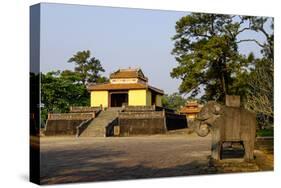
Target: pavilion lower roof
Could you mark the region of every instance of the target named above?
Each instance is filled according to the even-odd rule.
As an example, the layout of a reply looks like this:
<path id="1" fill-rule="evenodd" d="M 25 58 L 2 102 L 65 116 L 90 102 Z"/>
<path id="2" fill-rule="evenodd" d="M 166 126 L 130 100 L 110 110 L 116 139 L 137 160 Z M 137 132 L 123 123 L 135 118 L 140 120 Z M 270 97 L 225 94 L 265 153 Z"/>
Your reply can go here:
<path id="1" fill-rule="evenodd" d="M 202 108 L 187 108 L 185 107 L 181 109 L 180 112 L 181 113 L 187 113 L 185 114 L 194 113 L 199 113 L 201 109 Z"/>
<path id="2" fill-rule="evenodd" d="M 87 86 L 87 90 L 90 91 L 102 91 L 109 90 L 107 91 L 118 90 L 123 90 L 140 89 L 148 89 L 162 95 L 164 94 L 164 91 L 160 89 L 153 87 L 147 84 L 138 83 L 134 83 L 118 84 L 106 83 L 102 83 L 104 84 L 90 84 Z"/>

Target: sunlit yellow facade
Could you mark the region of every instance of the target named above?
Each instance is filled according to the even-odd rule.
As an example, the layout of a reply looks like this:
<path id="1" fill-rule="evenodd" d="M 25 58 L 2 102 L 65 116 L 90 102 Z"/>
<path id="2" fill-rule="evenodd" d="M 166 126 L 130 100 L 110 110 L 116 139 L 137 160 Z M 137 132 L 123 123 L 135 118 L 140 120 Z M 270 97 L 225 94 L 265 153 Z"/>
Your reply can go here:
<path id="1" fill-rule="evenodd" d="M 105 108 L 110 107 L 119 107 L 124 105 L 135 106 L 152 106 L 150 105 L 162 106 L 162 96 L 164 93 L 163 91 L 152 86 L 148 85 L 148 79 L 145 77 L 140 69 L 121 69 L 110 75 L 110 79 L 108 83 L 98 84 L 93 84 L 87 87 L 91 95 L 91 107 L 99 107 L 101 106 Z"/>
<path id="2" fill-rule="evenodd" d="M 162 108 L 162 95 L 156 95 L 156 101 L 155 105 L 157 106 L 161 106 Z"/>
<path id="3" fill-rule="evenodd" d="M 94 107 L 100 107 L 98 106 L 108 107 L 108 91 L 95 91 L 91 92 L 91 106 Z"/>
<path id="4" fill-rule="evenodd" d="M 131 106 L 143 106 L 147 105 L 147 99 L 146 94 L 147 96 L 147 91 L 145 90 L 129 90 L 128 95 L 128 105 Z"/>

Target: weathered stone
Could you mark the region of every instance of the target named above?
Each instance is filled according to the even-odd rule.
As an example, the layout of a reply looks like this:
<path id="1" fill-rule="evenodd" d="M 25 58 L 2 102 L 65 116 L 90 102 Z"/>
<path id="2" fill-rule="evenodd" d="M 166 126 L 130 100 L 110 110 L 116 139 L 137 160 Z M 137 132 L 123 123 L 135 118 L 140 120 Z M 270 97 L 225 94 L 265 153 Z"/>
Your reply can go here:
<path id="1" fill-rule="evenodd" d="M 230 95 L 226 95 L 225 100 L 225 102 L 226 106 L 233 107 L 240 107 L 240 96 Z"/>
<path id="2" fill-rule="evenodd" d="M 92 112 L 96 112 L 102 109 L 100 108 L 102 107 L 98 107 L 82 106 L 71 106 L 70 109 L 70 113 L 83 113 Z"/>
<path id="3" fill-rule="evenodd" d="M 47 136 L 53 136 L 70 135 L 76 135 L 77 131 L 77 127 L 84 121 L 82 120 L 47 120 L 46 126 L 44 134 Z"/>
<path id="4" fill-rule="evenodd" d="M 161 134 L 165 134 L 168 130 L 172 130 L 184 128 L 187 128 L 187 121 L 185 116 L 183 115 L 176 114 L 171 112 L 161 111 L 149 111 L 151 110 L 145 111 L 144 109 L 146 108 L 140 108 L 140 111 L 137 111 L 138 108 L 130 108 L 135 110 L 133 110 L 121 112 L 119 112 L 118 119 L 118 125 L 120 128 L 119 136 L 141 135 Z"/>
<path id="5" fill-rule="evenodd" d="M 114 136 L 119 136 L 120 134 L 120 126 L 114 126 Z"/>
<path id="6" fill-rule="evenodd" d="M 253 160 L 254 156 L 253 154 L 256 132 L 256 118 L 255 114 L 243 108 L 239 107 L 234 107 L 224 106 L 217 103 L 213 101 L 206 104 L 201 110 L 197 116 L 196 121 L 194 127 L 196 131 L 199 136 L 206 136 L 210 131 L 212 134 L 212 157 L 217 160 L 221 159 L 222 150 L 222 146 L 224 142 L 238 142 L 243 143 L 244 148 L 245 152 L 244 159 L 247 160 Z M 206 127 L 201 125 L 208 125 L 207 127 L 211 130 L 206 134 Z"/>
<path id="7" fill-rule="evenodd" d="M 52 113 L 48 114 L 48 120 L 86 120 L 92 118 L 96 117 L 95 116 L 95 113 Z"/>

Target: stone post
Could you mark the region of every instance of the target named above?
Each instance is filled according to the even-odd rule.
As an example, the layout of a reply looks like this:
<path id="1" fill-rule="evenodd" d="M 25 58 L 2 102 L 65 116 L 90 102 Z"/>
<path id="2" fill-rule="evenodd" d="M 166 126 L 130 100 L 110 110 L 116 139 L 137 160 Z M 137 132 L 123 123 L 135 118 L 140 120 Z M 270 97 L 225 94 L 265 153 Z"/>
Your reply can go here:
<path id="1" fill-rule="evenodd" d="M 225 102 L 226 106 L 233 107 L 240 107 L 240 96 L 234 95 L 226 95 L 225 100 Z"/>

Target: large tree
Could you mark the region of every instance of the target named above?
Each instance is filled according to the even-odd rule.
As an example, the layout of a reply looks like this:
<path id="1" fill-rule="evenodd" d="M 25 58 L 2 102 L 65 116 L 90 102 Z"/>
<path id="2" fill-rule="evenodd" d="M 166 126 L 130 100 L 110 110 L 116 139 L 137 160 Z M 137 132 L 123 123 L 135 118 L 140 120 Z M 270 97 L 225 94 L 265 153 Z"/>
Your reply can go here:
<path id="1" fill-rule="evenodd" d="M 210 14 L 193 13 L 181 18 L 176 24 L 176 34 L 173 38 L 174 42 L 174 48 L 172 52 L 179 65 L 172 70 L 171 75 L 174 78 L 178 78 L 182 80 L 182 82 L 179 89 L 181 93 L 189 93 L 193 96 L 196 96 L 200 90 L 204 89 L 205 93 L 202 97 L 203 99 L 208 100 L 214 99 L 222 102 L 226 94 L 235 94 L 236 90 L 232 88 L 234 81 L 237 76 L 242 76 L 247 73 L 247 69 L 252 62 L 252 54 L 247 58 L 238 53 L 238 35 L 246 30 L 245 22 L 248 20 L 243 17 L 239 16 L 226 15 Z"/>
<path id="2" fill-rule="evenodd" d="M 91 52 L 88 50 L 84 51 L 79 51 L 71 57 L 68 61 L 70 63 L 75 63 L 75 67 L 74 71 L 77 73 L 81 80 L 83 84 L 86 84 L 90 82 L 99 83 L 107 81 L 107 80 L 105 77 L 101 76 L 101 73 L 105 71 L 101 64 L 99 60 L 94 57 L 91 57 Z"/>

